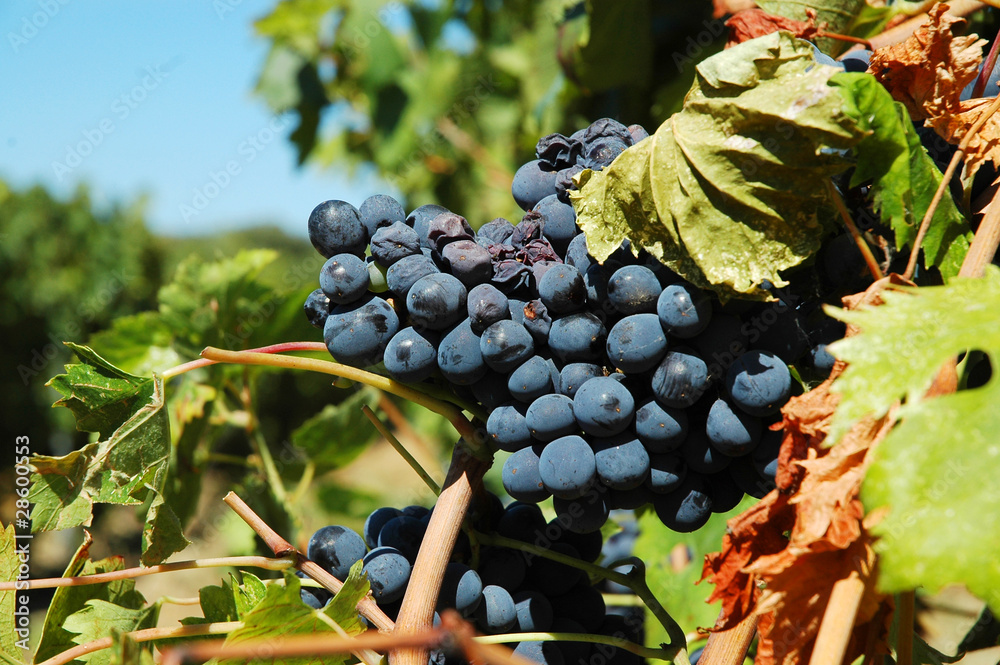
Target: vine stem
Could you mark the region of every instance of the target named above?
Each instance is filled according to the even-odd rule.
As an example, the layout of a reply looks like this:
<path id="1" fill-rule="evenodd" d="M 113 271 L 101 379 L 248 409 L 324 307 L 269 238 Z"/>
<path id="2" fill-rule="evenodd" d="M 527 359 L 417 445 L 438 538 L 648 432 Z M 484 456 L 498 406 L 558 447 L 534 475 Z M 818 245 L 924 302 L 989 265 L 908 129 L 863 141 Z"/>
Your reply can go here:
<path id="1" fill-rule="evenodd" d="M 433 493 L 437 496 L 441 494 L 441 487 L 429 474 L 423 467 L 382 422 L 367 404 L 362 406 L 362 410 L 364 414 L 372 423 L 375 428 L 407 463 L 411 468 L 424 482 Z"/>
<path id="2" fill-rule="evenodd" d="M 268 525 L 235 493 L 231 492 L 222 500 L 258 534 L 277 556 L 289 557 L 294 561 L 297 568 L 335 594 L 343 587 L 343 582 L 310 560 Z M 357 604 L 358 611 L 381 631 L 392 631 L 394 627 L 393 621 L 386 616 L 371 597 L 366 597 Z"/>
<path id="3" fill-rule="evenodd" d="M 758 618 L 755 613 L 745 618 L 735 626 L 726 630 L 711 633 L 699 661 L 705 665 L 741 665 L 744 661 L 756 631 Z"/>
<path id="4" fill-rule="evenodd" d="M 331 361 L 247 351 L 237 352 L 208 347 L 201 352 L 204 358 L 212 361 L 248 365 L 258 365 L 300 370 L 308 370 L 340 377 L 365 384 L 406 399 L 443 416 L 448 419 L 470 447 L 480 447 L 477 441 L 477 433 L 469 421 L 455 405 L 429 396 L 418 390 L 383 376 Z"/>
<path id="5" fill-rule="evenodd" d="M 467 448 L 464 440 L 456 444 L 442 490 L 436 503 L 411 573 L 411 582 L 406 591 L 396 622 L 396 632 L 403 635 L 421 632 L 432 624 L 433 614 L 448 561 L 475 490 L 481 483 L 483 477 L 492 464 L 492 457 L 478 456 Z M 389 655 L 390 665 L 427 665 L 428 651 L 425 646 L 393 650 Z"/>
<path id="6" fill-rule="evenodd" d="M 859 249 L 867 266 L 875 281 L 881 280 L 884 276 L 870 248 L 854 222 L 841 195 L 831 180 L 827 179 L 828 190 L 840 215 L 852 238 Z"/>
<path id="7" fill-rule="evenodd" d="M 992 262 L 1000 242 L 1000 188 L 998 188 L 990 202 L 986 207 L 984 216 L 980 223 L 958 275 L 964 277 L 982 277 L 988 264 Z"/>
<path id="8" fill-rule="evenodd" d="M 135 642 L 142 642 L 170 638 L 197 637 L 225 634 L 243 626 L 243 622 L 236 621 L 169 627 L 160 627 L 144 629 L 125 633 L 122 637 L 126 637 Z M 93 652 L 109 648 L 114 645 L 114 637 L 109 636 L 79 645 L 62 652 L 36 665 L 64 665 Z"/>
<path id="9" fill-rule="evenodd" d="M 217 567 L 251 567 L 277 571 L 288 569 L 295 565 L 295 559 L 291 557 L 272 558 L 260 556 L 237 556 L 189 560 L 163 564 L 147 567 L 139 567 L 75 577 L 27 579 L 28 589 L 55 588 L 105 583 L 119 580 L 136 578 L 149 575 L 183 570 L 202 569 Z M 0 582 L 0 591 L 13 591 L 17 582 Z"/>
<path id="10" fill-rule="evenodd" d="M 250 349 L 247 351 L 261 353 L 282 353 L 292 351 L 315 351 L 328 353 L 327 347 L 322 342 L 312 342 L 302 341 L 283 343 Z M 203 358 L 187 362 L 164 371 L 161 375 L 164 380 L 169 379 L 195 369 L 216 364 L 218 361 Z"/>
<path id="11" fill-rule="evenodd" d="M 660 651 L 660 657 L 668 660 L 686 645 L 686 636 L 682 629 L 663 607 L 652 593 L 645 581 L 644 568 L 640 567 L 638 560 L 633 559 L 622 562 L 615 562 L 615 565 L 631 564 L 634 568 L 628 573 L 623 573 L 569 556 L 555 551 L 496 534 L 476 533 L 476 538 L 481 545 L 490 545 L 510 548 L 552 560 L 581 570 L 591 575 L 603 578 L 630 588 L 657 619 L 667 632 L 671 641 L 668 647 Z"/>
<path id="12" fill-rule="evenodd" d="M 912 247 L 907 266 L 903 276 L 906 280 L 911 280 L 915 271 L 922 243 L 929 229 L 932 218 L 949 184 L 971 141 L 986 122 L 1000 107 L 1000 96 L 993 101 L 964 135 L 946 170 L 931 202 L 922 220 Z"/>

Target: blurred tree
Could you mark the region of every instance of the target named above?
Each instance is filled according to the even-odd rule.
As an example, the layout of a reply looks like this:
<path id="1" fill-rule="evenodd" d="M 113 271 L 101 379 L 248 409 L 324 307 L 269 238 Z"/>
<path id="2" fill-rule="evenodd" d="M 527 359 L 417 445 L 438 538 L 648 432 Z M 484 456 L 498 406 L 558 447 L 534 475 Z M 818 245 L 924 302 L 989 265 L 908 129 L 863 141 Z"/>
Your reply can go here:
<path id="1" fill-rule="evenodd" d="M 437 202 L 468 217 L 475 227 L 501 214 L 516 221 L 521 217 L 508 192 L 513 171 L 531 156 L 538 137 L 556 131 L 571 132 L 604 115 L 652 129 L 677 108 L 690 83 L 694 63 L 721 47 L 724 25 L 711 17 L 712 3 L 645 0 L 488 0 L 479 2 L 435 0 L 282 0 L 271 14 L 256 22 L 258 32 L 271 41 L 270 53 L 259 76 L 257 90 L 275 111 L 297 114 L 299 123 L 291 135 L 300 157 L 333 169 L 369 164 L 413 206 Z"/>
<path id="2" fill-rule="evenodd" d="M 0 377 L 0 428 L 6 441 L 17 435 L 32 436 L 33 452 L 64 451 L 72 444 L 73 420 L 65 409 L 51 409 L 55 393 L 43 387 L 47 379 L 60 372 L 71 355 L 61 343 L 67 340 L 81 342 L 119 316 L 155 306 L 155 294 L 162 281 L 162 253 L 141 219 L 141 203 L 97 213 L 84 187 L 66 201 L 56 200 L 40 186 L 17 192 L 0 180 L 0 336 L 4 342 L 0 350 L 0 365 L 7 369 Z M 59 439 L 49 442 L 47 438 L 57 432 Z"/>

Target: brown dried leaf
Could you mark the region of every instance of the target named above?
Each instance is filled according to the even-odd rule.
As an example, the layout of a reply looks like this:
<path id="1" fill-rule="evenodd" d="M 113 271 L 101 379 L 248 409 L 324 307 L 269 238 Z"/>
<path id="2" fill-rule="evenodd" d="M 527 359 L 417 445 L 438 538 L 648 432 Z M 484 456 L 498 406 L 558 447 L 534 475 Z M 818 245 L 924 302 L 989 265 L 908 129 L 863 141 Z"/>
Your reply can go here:
<path id="1" fill-rule="evenodd" d="M 982 47 L 986 42 L 975 35 L 954 36 L 953 29 L 965 23 L 963 19 L 946 14 L 949 5 L 940 2 L 929 11 L 929 22 L 916 30 L 912 35 L 902 42 L 876 50 L 871 57 L 869 71 L 883 84 L 893 97 L 907 108 L 913 121 L 957 113 L 960 109 L 960 95 L 964 87 L 976 77 L 982 57 Z"/>
<path id="2" fill-rule="evenodd" d="M 731 47 L 743 42 L 781 30 L 787 31 L 802 39 L 813 40 L 817 35 L 818 29 L 814 22 L 816 12 L 812 12 L 808 21 L 799 21 L 779 16 L 772 15 L 760 9 L 753 8 L 740 11 L 726 21 L 725 25 L 730 28 L 730 32 L 726 47 Z"/>
<path id="3" fill-rule="evenodd" d="M 956 144 L 960 143 L 970 129 L 981 117 L 984 113 L 992 113 L 990 117 L 969 142 L 965 157 L 967 173 L 971 176 L 987 161 L 991 162 L 995 168 L 1000 166 L 1000 116 L 990 111 L 989 107 L 995 99 L 992 98 L 978 98 L 960 102 L 958 111 L 930 119 L 928 124 L 941 136 L 951 143 Z"/>

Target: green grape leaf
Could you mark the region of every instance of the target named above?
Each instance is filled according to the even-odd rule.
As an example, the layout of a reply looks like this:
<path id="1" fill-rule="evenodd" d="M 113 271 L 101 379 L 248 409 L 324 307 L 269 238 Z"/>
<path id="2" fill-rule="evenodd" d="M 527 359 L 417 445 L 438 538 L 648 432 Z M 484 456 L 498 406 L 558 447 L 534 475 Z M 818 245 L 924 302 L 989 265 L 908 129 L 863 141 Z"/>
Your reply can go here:
<path id="1" fill-rule="evenodd" d="M 719 551 L 728 520 L 752 506 L 757 500 L 746 496 L 739 506 L 725 514 L 713 514 L 706 525 L 693 533 L 677 533 L 665 527 L 653 511 L 649 510 L 639 518 L 639 535 L 632 552 L 646 563 L 648 587 L 687 634 L 698 628 L 713 626 L 719 613 L 718 605 L 706 603 L 714 588 L 709 584 L 696 584 L 701 579 L 704 558 L 707 554 Z M 668 635 L 652 614 L 646 611 L 646 644 L 655 647 L 670 641 Z M 685 562 L 678 570 L 671 561 L 671 554 L 676 547 L 688 549 L 679 560 Z"/>
<path id="2" fill-rule="evenodd" d="M 316 465 L 316 473 L 320 474 L 345 466 L 357 457 L 378 434 L 360 408 L 365 405 L 375 409 L 381 395 L 379 390 L 369 387 L 362 388 L 337 404 L 327 405 L 322 411 L 308 419 L 298 428 L 292 432 L 291 443 L 296 450 L 304 455 Z"/>
<path id="3" fill-rule="evenodd" d="M 291 571 L 285 571 L 285 585 L 273 584 L 267 587 L 265 598 L 243 617 L 244 626 L 231 632 L 225 642 L 226 646 L 251 641 L 300 634 L 333 633 L 332 629 L 328 623 L 319 618 L 318 612 L 303 604 L 300 597 L 300 581 Z M 261 662 L 302 664 L 307 663 L 346 663 L 351 656 L 346 654 L 340 658 L 329 655 L 305 658 L 262 660 Z M 235 661 L 220 661 L 224 663 L 235 663 Z"/>
<path id="4" fill-rule="evenodd" d="M 816 10 L 816 25 L 826 24 L 827 32 L 843 34 L 854 34 L 851 26 L 867 5 L 866 0 L 760 0 L 757 5 L 767 13 L 805 22 L 808 18 L 807 10 Z M 844 42 L 826 37 L 818 37 L 816 41 L 819 48 L 827 54 L 836 56 L 849 45 Z"/>
<path id="5" fill-rule="evenodd" d="M 836 69 L 815 64 L 811 45 L 781 32 L 750 40 L 709 58 L 697 65 L 697 77 L 681 111 L 671 117 L 649 138 L 623 152 L 610 167 L 596 174 L 585 171 L 578 176 L 579 190 L 571 195 L 591 254 L 603 262 L 627 237 L 634 251 L 644 248 L 683 277 L 701 287 L 714 290 L 722 297 L 769 298 L 759 286 L 764 279 L 782 287 L 780 271 L 799 264 L 818 250 L 823 236 L 830 230 L 825 221 L 834 217 L 826 179 L 850 166 L 844 152 L 858 143 L 864 134 L 844 111 L 844 99 L 828 81 Z"/>
<path id="6" fill-rule="evenodd" d="M 170 448 L 169 417 L 164 409 L 162 379 L 154 377 L 146 379 L 128 374 L 110 364 L 88 347 L 70 344 L 84 364 L 67 365 L 67 373 L 53 378 L 51 383 L 65 396 L 55 404 L 71 407 L 78 419 L 78 427 L 102 433 L 100 439 L 62 457 L 36 455 L 31 458 L 32 486 L 29 498 L 34 505 L 32 516 L 32 531 L 57 530 L 91 523 L 93 504 L 140 505 L 150 500 L 142 542 L 142 563 L 150 566 L 188 545 L 181 531 L 179 521 L 162 501 L 161 495 L 167 477 Z"/>
<path id="7" fill-rule="evenodd" d="M 233 599 L 238 617 L 242 619 L 250 612 L 266 597 L 267 591 L 267 586 L 256 576 L 246 571 L 241 571 L 242 584 L 237 584 L 234 577 L 232 587 Z"/>
<path id="8" fill-rule="evenodd" d="M 860 417 L 885 415 L 894 401 L 905 398 L 905 404 L 894 413 L 900 421 L 876 449 L 862 488 L 861 498 L 867 511 L 886 510 L 883 519 L 872 528 L 880 558 L 879 584 L 885 591 L 907 590 L 922 586 L 933 592 L 947 584 L 963 584 L 1000 612 L 1000 561 L 996 556 L 996 543 L 1000 538 L 1000 493 L 995 489 L 1000 450 L 995 433 L 1000 430 L 1000 380 L 995 376 L 983 387 L 927 399 L 925 395 L 942 365 L 963 351 L 979 350 L 988 355 L 993 366 L 1000 366 L 1000 334 L 995 313 L 1000 306 L 1000 269 L 990 266 L 983 279 L 956 279 L 945 286 L 882 292 L 883 306 L 851 311 L 831 310 L 831 314 L 860 328 L 861 333 L 832 344 L 831 353 L 849 364 L 831 388 L 841 396 L 827 440 L 835 443 Z"/>
<path id="9" fill-rule="evenodd" d="M 857 166 L 850 183 L 852 188 L 870 181 L 872 202 L 882 221 L 893 229 L 897 248 L 911 247 L 922 219 L 929 207 L 943 176 L 922 145 L 904 106 L 896 101 L 873 76 L 859 73 L 842 73 L 833 76 L 830 83 L 838 87 L 846 102 L 845 111 L 869 134 L 854 149 L 857 159 Z M 946 193 L 936 209 L 922 247 L 930 264 L 938 266 L 945 278 L 956 277 L 973 236 L 967 221 L 958 209 L 950 194 Z"/>
<path id="10" fill-rule="evenodd" d="M 10 623 L 10 630 L 0 628 L 0 658 L 7 656 L 17 662 L 23 662 L 27 660 L 24 656 L 26 652 L 22 650 L 22 646 L 27 648 L 27 639 L 29 635 L 26 630 L 23 635 L 18 633 L 17 619 L 15 613 L 15 608 L 25 606 L 16 603 L 17 590 L 12 590 L 0 591 L 0 615 L 14 618 Z M 0 523 L 0 582 L 12 582 L 18 579 L 20 563 L 17 554 L 17 542 L 15 538 L 15 530 L 13 525 L 9 525 L 4 529 Z"/>
<path id="11" fill-rule="evenodd" d="M 127 632 L 155 627 L 159 611 L 159 605 L 153 605 L 148 607 L 130 608 L 99 599 L 87 600 L 84 607 L 66 618 L 62 626 L 68 633 L 74 633 L 73 642 L 80 645 L 121 632 Z M 79 656 L 76 660 L 93 665 L 111 665 L 113 653 L 106 649 Z"/>
<path id="12" fill-rule="evenodd" d="M 219 586 L 210 585 L 203 587 L 199 590 L 199 602 L 202 612 L 202 617 L 188 617 L 180 620 L 183 625 L 236 621 L 240 619 L 235 597 L 233 585 L 223 578 Z"/>
<path id="13" fill-rule="evenodd" d="M 138 408 L 149 402 L 154 392 L 155 380 L 151 377 L 142 377 L 130 374 L 114 366 L 90 348 L 72 343 L 66 343 L 77 355 L 83 363 L 66 365 L 66 374 L 55 375 L 47 384 L 63 395 L 53 406 L 65 406 L 73 412 L 79 430 L 99 433 L 101 438 L 107 438 L 135 413 Z"/>
<path id="14" fill-rule="evenodd" d="M 359 560 L 353 564 L 341 590 L 333 597 L 323 611 L 350 635 L 358 635 L 366 630 L 357 609 L 357 604 L 369 594 L 370 586 L 367 577 L 363 572 L 363 562 Z"/>

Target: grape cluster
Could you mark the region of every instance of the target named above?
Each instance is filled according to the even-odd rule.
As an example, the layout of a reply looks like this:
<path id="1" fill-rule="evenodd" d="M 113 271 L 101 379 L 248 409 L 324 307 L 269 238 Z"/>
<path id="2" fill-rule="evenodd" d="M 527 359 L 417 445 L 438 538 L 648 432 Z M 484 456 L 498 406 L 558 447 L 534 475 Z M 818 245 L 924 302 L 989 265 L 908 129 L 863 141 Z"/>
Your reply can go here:
<path id="1" fill-rule="evenodd" d="M 580 169 L 601 169 L 647 133 L 605 118 L 568 137 L 556 133 L 539 140 L 536 159 L 519 168 L 511 192 L 525 213 L 517 225 L 498 217 L 475 230 L 466 219 L 440 206 L 424 205 L 407 214 L 391 196 L 372 196 L 357 209 L 343 201 L 324 201 L 309 216 L 309 237 L 326 261 L 320 273 L 320 286 L 304 304 L 308 319 L 321 330 L 335 360 L 359 367 L 373 367 L 404 383 L 440 383 L 488 410 L 485 434 L 494 448 L 512 453 L 503 466 L 503 484 L 512 498 L 535 503 L 551 497 L 558 517 L 573 516 L 571 529 L 581 534 L 600 530 L 612 508 L 632 509 L 651 504 L 663 523 L 679 532 L 697 529 L 715 512 L 731 510 L 746 493 L 760 498 L 772 487 L 780 437 L 769 428 L 797 386 L 787 366 L 799 361 L 821 375 L 833 365 L 824 345 L 840 335 L 829 328 L 813 329 L 785 293 L 771 303 L 719 302 L 643 252 L 632 252 L 627 242 L 601 265 L 589 253 L 566 193 Z"/>
<path id="2" fill-rule="evenodd" d="M 595 633 L 641 641 L 642 614 L 624 616 L 606 607 L 600 590 L 581 570 L 509 548 L 481 546 L 474 555 L 467 532 L 462 531 L 448 563 L 436 610 L 456 609 L 484 634 L 542 632 Z M 367 516 L 362 535 L 342 526 L 321 527 L 309 540 L 308 557 L 340 579 L 345 579 L 352 565 L 361 560 L 377 605 L 391 618 L 396 618 L 431 511 L 419 505 L 401 509 L 382 507 Z M 582 535 L 566 529 L 564 524 L 555 520 L 547 522 L 538 506 L 515 501 L 505 508 L 497 496 L 482 491 L 473 505 L 466 523 L 476 531 L 500 535 L 553 550 L 586 561 L 597 561 L 602 555 L 602 537 L 598 531 Z M 543 665 L 585 662 L 590 659 L 592 644 L 571 642 L 518 642 L 515 652 Z M 302 601 L 318 610 L 323 607 L 330 597 L 327 591 L 304 586 L 301 591 Z M 592 645 L 616 663 L 623 665 L 639 662 L 634 655 L 603 645 Z M 431 660 L 438 662 L 451 662 L 444 654 L 436 653 Z"/>

